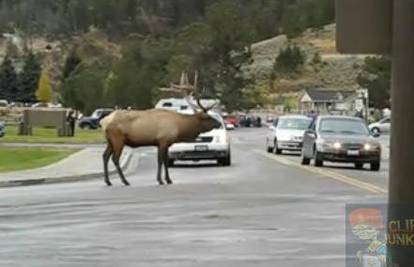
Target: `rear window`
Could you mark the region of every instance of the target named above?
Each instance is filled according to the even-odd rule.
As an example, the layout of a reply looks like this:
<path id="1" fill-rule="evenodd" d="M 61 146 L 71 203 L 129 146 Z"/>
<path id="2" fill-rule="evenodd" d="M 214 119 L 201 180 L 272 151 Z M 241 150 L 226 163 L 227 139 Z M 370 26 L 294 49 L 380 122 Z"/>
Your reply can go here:
<path id="1" fill-rule="evenodd" d="M 309 128 L 309 124 L 310 125 L 312 120 L 307 118 L 280 118 L 278 122 L 277 127 L 280 129 L 284 129 L 301 130 L 305 130 Z"/>

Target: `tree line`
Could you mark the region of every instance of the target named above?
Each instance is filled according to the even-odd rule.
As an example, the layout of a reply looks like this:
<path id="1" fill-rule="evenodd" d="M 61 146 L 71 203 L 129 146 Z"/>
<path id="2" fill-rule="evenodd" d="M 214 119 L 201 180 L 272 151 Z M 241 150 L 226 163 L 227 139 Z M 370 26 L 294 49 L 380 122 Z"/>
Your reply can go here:
<path id="1" fill-rule="evenodd" d="M 62 80 L 58 89 L 60 101 L 68 106 L 74 107 L 84 112 L 90 112 L 101 105 L 142 108 L 152 107 L 157 96 L 157 89 L 178 79 L 182 71 L 192 72 L 198 70 L 200 74 L 200 87 L 206 89 L 205 94 L 214 97 L 219 97 L 230 110 L 247 108 L 255 103 L 250 99 L 253 94 L 249 91 L 254 80 L 248 80 L 243 75 L 242 67 L 252 61 L 249 44 L 281 34 L 297 35 L 307 28 L 322 26 L 333 21 L 334 17 L 333 1 L 326 0 L 158 0 L 0 0 L 0 30 L 4 32 L 19 30 L 26 36 L 28 44 L 34 36 L 46 36 L 50 38 L 66 38 L 76 36 L 82 36 L 94 31 L 102 32 L 113 42 L 121 44 L 121 57 L 104 54 L 91 60 L 83 58 L 75 51 L 68 56 L 61 76 Z"/>

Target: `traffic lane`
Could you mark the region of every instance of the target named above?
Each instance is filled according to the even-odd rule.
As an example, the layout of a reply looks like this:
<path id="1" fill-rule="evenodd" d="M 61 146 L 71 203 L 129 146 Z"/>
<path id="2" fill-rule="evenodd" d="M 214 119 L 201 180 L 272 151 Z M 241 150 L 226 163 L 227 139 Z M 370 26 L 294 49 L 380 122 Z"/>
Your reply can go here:
<path id="1" fill-rule="evenodd" d="M 383 155 L 383 159 L 381 162 L 381 169 L 377 172 L 370 171 L 368 163 L 365 165 L 363 170 L 356 170 L 353 164 L 334 163 L 324 162 L 324 167 L 318 169 L 336 173 L 341 176 L 346 176 L 352 179 L 356 179 L 366 183 L 372 184 L 378 187 L 383 188 L 385 192 L 388 186 L 389 168 L 389 157 L 384 154 L 389 152 L 384 151 Z M 268 129 L 250 129 L 242 128 L 231 133 L 233 140 L 240 145 L 257 152 L 266 152 L 265 140 Z M 295 163 L 291 166 L 301 167 L 301 159 L 300 152 L 285 152 L 281 155 L 274 155 L 275 160 L 280 159 L 279 163 L 284 164 Z M 389 136 L 382 136 L 380 141 L 383 147 L 384 148 L 389 146 Z M 311 171 L 316 168 L 311 166 L 312 167 L 302 167 L 307 168 Z"/>
<path id="2" fill-rule="evenodd" d="M 0 192 L 0 236 L 2 244 L 0 248 L 0 265 L 9 266 L 187 266 L 318 266 L 344 266 L 344 204 L 383 201 L 382 197 L 324 177 L 277 163 L 240 145 L 233 145 L 234 164 L 231 168 L 214 167 L 185 168 L 181 167 L 170 169 L 175 185 L 162 187 L 155 185 L 155 153 L 150 151 L 144 152 L 136 169 L 128 174 L 133 186 L 128 188 L 117 185 L 111 188 L 105 187 L 102 181 L 5 189 Z"/>

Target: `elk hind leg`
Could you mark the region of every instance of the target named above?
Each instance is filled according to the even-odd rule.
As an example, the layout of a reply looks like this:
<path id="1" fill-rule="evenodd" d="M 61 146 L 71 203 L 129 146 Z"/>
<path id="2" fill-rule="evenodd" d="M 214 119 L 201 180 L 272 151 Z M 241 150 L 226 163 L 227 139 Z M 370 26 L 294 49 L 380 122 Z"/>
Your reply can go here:
<path id="1" fill-rule="evenodd" d="M 161 176 L 162 168 L 163 163 L 164 165 L 163 156 L 163 151 L 161 146 L 159 146 L 158 149 L 158 161 L 157 176 L 157 180 L 159 184 L 160 185 L 164 185 L 164 183 Z"/>
<path id="2" fill-rule="evenodd" d="M 112 183 L 110 182 L 108 168 L 108 163 L 110 158 L 113 153 L 113 149 L 112 146 L 108 140 L 108 143 L 105 151 L 103 155 L 104 171 L 105 178 L 105 182 L 108 186 L 112 186 Z"/>
<path id="3" fill-rule="evenodd" d="M 169 185 L 173 184 L 172 180 L 170 178 L 168 167 L 169 167 L 168 160 L 168 148 L 167 146 L 164 150 L 163 148 L 163 160 L 165 171 L 165 179 L 168 185 L 169 183 Z"/>
<path id="4" fill-rule="evenodd" d="M 121 157 L 124 146 L 124 145 L 120 143 L 113 145 L 113 149 L 114 151 L 112 156 L 112 160 L 120 177 L 120 178 L 124 185 L 129 186 L 130 184 L 126 179 L 121 167 L 120 166 L 120 157 Z"/>

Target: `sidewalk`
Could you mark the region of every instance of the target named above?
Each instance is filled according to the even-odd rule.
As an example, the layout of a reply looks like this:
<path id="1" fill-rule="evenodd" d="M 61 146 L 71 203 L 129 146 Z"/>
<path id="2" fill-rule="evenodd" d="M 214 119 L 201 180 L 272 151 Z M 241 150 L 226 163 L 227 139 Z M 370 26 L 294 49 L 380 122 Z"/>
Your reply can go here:
<path id="1" fill-rule="evenodd" d="M 82 181 L 101 177 L 103 180 L 103 165 L 102 154 L 104 150 L 105 146 L 95 146 L 93 147 L 88 147 L 78 152 L 59 162 L 42 168 L 15 172 L 0 173 L 0 187 L 7 187 L 39 184 L 46 183 L 56 183 Z M 125 170 L 128 166 L 133 156 L 132 149 L 126 148 L 121 158 L 121 167 Z M 117 171 L 110 160 L 109 169 L 111 175 Z"/>

